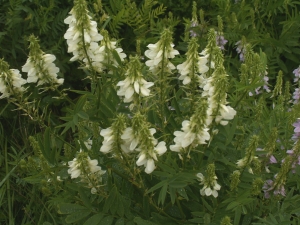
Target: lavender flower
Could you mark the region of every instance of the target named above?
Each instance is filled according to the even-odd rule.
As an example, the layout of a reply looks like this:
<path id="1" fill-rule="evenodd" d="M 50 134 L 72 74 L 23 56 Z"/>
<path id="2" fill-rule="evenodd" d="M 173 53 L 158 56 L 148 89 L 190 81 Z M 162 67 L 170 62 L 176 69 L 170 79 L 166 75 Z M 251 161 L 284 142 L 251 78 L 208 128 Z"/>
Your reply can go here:
<path id="1" fill-rule="evenodd" d="M 300 119 L 299 117 L 295 123 L 293 123 L 294 128 L 295 126 L 293 137 L 292 135 L 292 140 L 297 141 L 300 137 Z"/>
<path id="2" fill-rule="evenodd" d="M 295 76 L 294 81 L 295 83 L 299 81 L 300 77 L 300 65 L 298 68 L 293 71 L 293 72 Z"/>
<path id="3" fill-rule="evenodd" d="M 264 85 L 259 87 L 254 90 L 255 94 L 257 95 L 262 93 L 261 87 L 262 88 L 263 86 L 263 90 L 267 91 L 265 92 L 270 92 L 268 81 L 269 79 L 267 75 L 267 72 L 265 72 L 265 76 L 263 77 Z M 249 96 L 253 96 L 254 94 L 253 92 L 249 92 Z"/>
<path id="4" fill-rule="evenodd" d="M 237 41 L 235 45 L 237 46 L 236 51 L 237 51 L 239 55 L 240 61 L 244 62 L 245 58 L 244 60 L 245 49 L 245 45 L 240 41 Z"/>
<path id="5" fill-rule="evenodd" d="M 293 100 L 294 98 L 293 104 L 298 104 L 299 103 L 300 95 L 300 88 L 296 88 L 293 94 Z"/>
<path id="6" fill-rule="evenodd" d="M 197 37 L 198 35 L 194 30 L 193 28 L 198 26 L 198 21 L 192 21 L 191 23 L 190 36 L 193 37 Z"/>
<path id="7" fill-rule="evenodd" d="M 276 159 L 272 154 L 269 159 L 269 163 L 272 164 L 278 163 L 277 162 L 277 160 Z"/>
<path id="8" fill-rule="evenodd" d="M 225 39 L 223 35 L 216 33 L 216 43 L 218 47 L 220 47 L 221 50 L 224 50 L 224 48 L 225 44 L 229 41 Z"/>
<path id="9" fill-rule="evenodd" d="M 278 185 L 275 189 L 274 184 L 275 183 L 271 180 L 266 180 L 265 184 L 263 185 L 263 189 L 265 198 L 270 198 L 270 193 L 272 190 L 274 195 L 279 195 L 279 194 L 283 196 L 285 196 L 286 195 L 284 185 L 282 184 Z"/>

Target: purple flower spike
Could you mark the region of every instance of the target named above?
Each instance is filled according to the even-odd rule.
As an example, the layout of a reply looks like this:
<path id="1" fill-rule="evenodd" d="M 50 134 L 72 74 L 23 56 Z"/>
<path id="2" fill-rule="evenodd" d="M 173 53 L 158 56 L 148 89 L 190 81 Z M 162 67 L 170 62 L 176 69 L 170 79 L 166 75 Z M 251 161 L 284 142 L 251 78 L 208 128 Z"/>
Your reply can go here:
<path id="1" fill-rule="evenodd" d="M 293 137 L 292 135 L 292 140 L 297 141 L 300 137 L 300 119 L 299 117 L 295 123 L 293 123 L 294 128 L 295 126 Z"/>
<path id="2" fill-rule="evenodd" d="M 296 88 L 293 94 L 293 98 L 294 100 L 293 104 L 298 104 L 299 103 L 300 95 L 300 88 Z"/>
<path id="3" fill-rule="evenodd" d="M 237 41 L 235 45 L 237 46 L 236 50 L 238 54 L 239 53 L 240 62 L 241 61 L 243 62 L 244 61 L 245 47 L 246 46 L 242 45 L 241 41 L 238 41 L 238 43 Z"/>
<path id="4" fill-rule="evenodd" d="M 225 44 L 229 41 L 225 39 L 224 36 L 220 35 L 217 34 L 216 37 L 216 42 L 217 46 L 219 46 L 221 50 L 224 50 L 224 48 Z"/>
<path id="5" fill-rule="evenodd" d="M 294 75 L 295 75 L 294 82 L 298 82 L 298 81 L 300 78 L 300 65 L 298 68 L 293 71 Z"/>

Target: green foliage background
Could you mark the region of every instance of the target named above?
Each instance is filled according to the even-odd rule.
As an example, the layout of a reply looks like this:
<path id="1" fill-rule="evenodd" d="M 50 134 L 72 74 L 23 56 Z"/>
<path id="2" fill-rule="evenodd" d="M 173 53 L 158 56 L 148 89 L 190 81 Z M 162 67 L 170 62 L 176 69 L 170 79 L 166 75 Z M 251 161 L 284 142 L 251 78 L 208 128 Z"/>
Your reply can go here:
<path id="1" fill-rule="evenodd" d="M 129 208 L 126 198 L 134 198 L 135 192 L 128 187 L 127 197 L 118 191 L 130 185 L 121 179 L 123 173 L 111 163 L 114 174 L 108 177 L 109 183 L 113 181 L 118 187 L 112 185 L 107 187 L 112 190 L 107 199 L 102 201 L 104 212 L 98 212 L 90 202 L 90 197 L 86 191 L 80 189 L 79 194 L 84 205 L 65 203 L 63 199 L 48 197 L 57 193 L 47 193 L 34 183 L 39 181 L 42 174 L 35 174 L 31 179 L 23 180 L 23 172 L 20 166 L 25 158 L 37 162 L 27 137 L 43 130 L 19 112 L 10 113 L 16 108 L 5 100 L 0 100 L 0 141 L 1 145 L 0 160 L 0 223 L 7 224 L 7 221 L 14 221 L 18 224 L 41 224 L 48 225 L 54 221 L 58 224 L 72 223 L 77 214 L 91 216 L 85 224 L 94 224 L 104 218 L 107 224 L 114 220 L 123 225 L 122 218 L 133 219 L 132 213 L 125 210 Z M 293 70 L 299 66 L 300 50 L 299 40 L 300 36 L 300 1 L 286 0 L 274 0 L 266 1 L 254 0 L 238 1 L 214 0 L 210 1 L 200 0 L 196 3 L 204 12 L 204 22 L 196 31 L 201 34 L 200 43 L 202 49 L 206 44 L 206 35 L 209 27 L 217 27 L 217 15 L 221 16 L 224 22 L 224 36 L 230 42 L 225 46 L 227 69 L 234 78 L 238 77 L 240 63 L 235 48 L 235 43 L 244 37 L 254 48 L 256 52 L 262 51 L 266 53 L 271 84 L 275 84 L 275 78 L 279 70 L 283 71 L 285 81 L 291 81 Z M 77 90 L 89 89 L 87 82 L 83 81 L 84 73 L 78 69 L 79 63 L 69 63 L 70 55 L 67 51 L 67 46 L 63 36 L 67 28 L 63 22 L 73 5 L 72 0 L 0 0 L 0 55 L 14 68 L 21 70 L 27 59 L 28 49 L 27 37 L 33 33 L 40 38 L 40 46 L 47 52 L 57 56 L 56 64 L 65 80 L 64 87 Z M 163 26 L 173 26 L 175 43 L 179 50 L 185 51 L 185 23 L 191 20 L 192 1 L 157 1 L 103 0 L 101 5 L 99 1 L 88 0 L 90 9 L 100 26 L 105 26 L 111 36 L 119 40 L 125 52 L 133 54 L 136 50 L 136 39 L 140 40 L 142 53 L 146 49 L 146 45 L 155 41 Z M 289 224 L 290 220 L 297 212 L 294 206 L 300 200 L 299 196 L 293 196 L 293 189 L 279 207 L 265 209 L 263 205 L 258 206 L 256 200 L 244 198 L 241 194 L 234 196 L 228 196 L 228 206 L 225 201 L 220 207 L 214 200 L 207 202 L 199 196 L 192 196 L 197 200 L 188 202 L 184 209 L 199 210 L 191 213 L 189 224 L 211 224 L 209 214 L 213 214 L 216 221 L 221 219 L 214 210 L 227 207 L 231 214 L 236 216 L 235 224 L 249 224 L 258 207 L 265 213 L 260 215 L 255 224 Z M 166 193 L 174 193 L 175 188 L 183 199 L 188 197 L 192 190 L 187 194 L 182 187 L 194 181 L 187 174 L 174 171 L 170 161 L 166 158 L 167 165 L 163 172 L 155 174 L 162 180 L 146 180 L 150 186 L 160 184 L 148 192 L 159 190 L 160 199 L 164 198 L 173 203 L 172 195 L 166 198 Z M 251 126 L 243 127 L 243 121 L 233 121 L 232 125 L 223 129 L 224 136 L 218 135 L 219 141 L 212 147 L 226 149 L 229 157 L 220 159 L 216 164 L 220 174 L 229 166 L 228 158 L 236 159 L 233 145 L 228 141 L 222 147 L 223 140 L 232 134 L 237 139 L 247 140 L 246 136 L 253 130 Z M 133 206 L 140 215 L 133 220 L 137 224 L 173 224 L 158 213 L 151 213 L 151 208 L 146 197 Z M 106 109 L 99 113 L 105 120 L 100 122 L 108 127 L 113 114 L 110 113 L 118 102 L 118 97 L 112 90 L 108 90 L 101 106 Z M 272 117 L 288 119 L 284 113 L 268 117 L 279 112 L 266 109 L 262 114 L 262 120 L 271 127 L 276 124 L 279 130 L 289 138 L 291 126 L 281 121 L 273 121 Z M 65 114 L 64 102 L 52 103 L 51 94 L 42 96 L 41 108 L 47 105 L 56 116 Z M 71 199 L 79 189 L 69 184 L 65 198 Z M 169 213 L 175 217 L 179 214 L 177 207 L 170 206 Z M 253 119 L 252 112 L 245 110 L 243 120 Z M 184 179 L 185 181 L 177 183 L 169 181 L 170 185 L 166 185 L 167 179 Z M 78 104 L 78 93 L 71 93 L 70 98 Z M 48 118 L 47 122 L 52 125 L 59 123 Z M 58 204 L 59 212 L 68 217 L 56 216 Z M 180 101 L 178 114 L 184 114 Z M 266 128 L 265 132 L 266 138 L 272 130 Z M 291 183 L 299 187 L 299 182 L 295 179 Z M 62 143 L 58 143 L 58 149 L 62 149 Z M 151 217 L 155 222 L 145 221 Z M 68 132 L 62 137 L 68 139 Z M 300 221 L 294 217 L 295 224 Z M 184 94 L 177 93 L 178 98 Z M 114 205 L 120 205 L 119 209 Z"/>

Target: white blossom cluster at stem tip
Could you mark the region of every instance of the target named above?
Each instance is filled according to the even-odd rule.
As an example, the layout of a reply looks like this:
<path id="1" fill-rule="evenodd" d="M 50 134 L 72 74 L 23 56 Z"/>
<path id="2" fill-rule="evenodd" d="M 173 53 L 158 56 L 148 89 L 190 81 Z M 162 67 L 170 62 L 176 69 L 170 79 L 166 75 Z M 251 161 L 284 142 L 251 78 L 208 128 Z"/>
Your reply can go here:
<path id="1" fill-rule="evenodd" d="M 21 95 L 25 90 L 26 89 L 22 86 L 27 83 L 25 79 L 22 78 L 19 70 L 15 69 L 9 69 L 9 65 L 2 59 L 0 59 L 0 93 L 3 93 L 0 97 L 0 99 L 9 97 L 12 95 L 16 95 L 20 94 Z"/>
<path id="2" fill-rule="evenodd" d="M 204 128 L 195 133 L 192 128 L 197 125 L 188 120 L 186 120 L 182 122 L 182 126 L 181 131 L 175 131 L 174 133 L 175 137 L 174 139 L 175 145 L 171 145 L 170 148 L 171 151 L 180 152 L 181 150 L 182 149 L 187 147 L 191 145 L 192 143 L 195 148 L 198 144 L 206 144 L 206 140 L 207 142 L 210 138 L 210 134 L 208 132 L 209 128 Z"/>
<path id="3" fill-rule="evenodd" d="M 100 44 L 99 49 L 95 51 L 96 56 L 92 59 L 92 64 L 95 69 L 99 72 L 103 71 L 104 69 L 108 69 L 107 65 L 116 67 L 120 66 L 117 61 L 113 52 L 117 53 L 118 56 L 122 63 L 126 57 L 126 54 L 124 53 L 122 48 L 118 47 L 117 46 L 117 41 L 111 41 L 108 35 L 108 31 L 103 30 L 102 32 L 103 36 L 103 39 Z"/>
<path id="4" fill-rule="evenodd" d="M 204 195 L 209 196 L 218 197 L 218 192 L 221 188 L 221 187 L 217 182 L 217 176 L 210 177 L 210 179 L 206 178 L 202 173 L 199 173 L 196 175 L 200 182 L 200 185 L 204 185 L 202 189 L 201 188 L 200 193 L 203 197 Z"/>
<path id="5" fill-rule="evenodd" d="M 101 72 L 105 69 L 107 69 L 107 65 L 112 65 L 116 67 L 118 66 L 117 60 L 115 58 L 113 54 L 113 50 L 117 53 L 120 60 L 123 61 L 126 56 L 122 48 L 118 48 L 116 40 L 111 42 L 106 31 L 102 31 L 103 35 L 98 32 L 97 22 L 92 20 L 92 17 L 88 13 L 87 6 L 85 0 L 75 0 L 73 9 L 68 13 L 70 14 L 64 21 L 64 23 L 70 25 L 64 36 L 67 41 L 68 47 L 68 52 L 73 53 L 73 57 L 69 61 L 74 61 L 78 60 L 83 61 L 88 68 L 93 67 L 97 72 Z M 99 45 L 98 41 L 101 41 L 101 44 Z"/>
<path id="6" fill-rule="evenodd" d="M 95 59 L 96 56 L 95 51 L 99 50 L 98 42 L 103 39 L 102 35 L 98 33 L 97 24 L 88 14 L 87 6 L 84 0 L 74 0 L 74 6 L 69 13 L 70 14 L 64 21 L 64 23 L 69 25 L 68 29 L 64 36 L 67 41 L 68 47 L 68 52 L 73 53 L 73 57 L 69 60 L 72 61 L 80 60 L 84 62 L 88 65 L 88 59 Z"/>
<path id="7" fill-rule="evenodd" d="M 46 54 L 41 50 L 39 45 L 38 43 L 38 39 L 32 35 L 29 38 L 30 45 L 29 48 L 30 49 L 29 56 L 25 64 L 22 68 L 22 71 L 27 73 L 27 82 L 30 83 L 34 83 L 38 82 L 37 85 L 38 86 L 45 84 L 54 85 L 59 85 L 63 84 L 64 80 L 63 78 L 58 79 L 57 76 L 58 71 L 59 73 L 59 68 L 52 62 L 54 62 L 56 58 L 54 55 L 50 54 Z"/>
<path id="8" fill-rule="evenodd" d="M 157 131 L 153 128 L 149 128 L 143 121 L 145 118 L 138 112 L 133 118 L 133 126 L 120 129 L 114 122 L 111 127 L 101 130 L 100 135 L 104 137 L 100 151 L 106 154 L 107 153 L 112 152 L 116 158 L 119 154 L 114 154 L 118 151 L 122 151 L 122 159 L 124 159 L 123 156 L 127 158 L 137 157 L 136 166 L 145 166 L 145 171 L 148 175 L 153 172 L 155 168 L 155 161 L 158 161 L 158 156 L 163 155 L 167 150 L 165 141 L 158 142 L 154 135 Z M 135 126 L 134 124 L 138 124 L 140 126 Z"/>
<path id="9" fill-rule="evenodd" d="M 54 62 L 56 58 L 54 55 L 50 54 L 45 54 L 41 56 L 39 61 L 35 61 L 30 58 L 27 59 L 26 64 L 22 67 L 22 71 L 28 73 L 27 83 L 34 83 L 38 82 L 37 86 L 41 85 L 45 83 L 53 84 L 57 84 L 59 85 L 63 84 L 64 80 L 63 78 L 57 79 L 57 73 L 59 72 L 59 68 L 52 62 Z"/>
<path id="10" fill-rule="evenodd" d="M 198 81 L 201 78 L 198 76 L 205 74 L 209 69 L 210 68 L 206 65 L 208 62 L 208 55 L 201 56 L 199 55 L 203 53 L 198 54 L 198 48 L 199 46 L 197 42 L 198 38 L 192 38 L 189 44 L 187 53 L 186 54 L 186 61 L 176 66 L 180 75 L 178 79 L 183 81 L 183 85 L 186 85 L 190 83 L 193 77 L 196 77 Z"/>
<path id="11" fill-rule="evenodd" d="M 154 85 L 154 83 L 152 82 L 148 82 L 144 79 L 142 74 L 141 71 L 141 64 L 139 61 L 139 57 L 131 57 L 128 67 L 128 68 L 125 74 L 126 77 L 125 80 L 118 82 L 117 86 L 121 87 L 120 88 L 117 93 L 120 96 L 124 96 L 124 101 L 125 103 L 132 102 L 134 98 L 134 96 L 139 97 L 139 96 L 143 97 L 151 95 L 150 94 L 150 90 L 148 89 Z"/>
<path id="12" fill-rule="evenodd" d="M 80 151 L 77 156 L 78 157 L 73 159 L 73 160 L 68 162 L 68 166 L 69 166 L 68 172 L 71 176 L 71 179 L 74 179 L 79 177 L 86 178 L 84 177 L 91 175 L 89 174 L 94 174 L 96 173 L 100 175 L 100 176 L 104 174 L 106 171 L 103 170 L 102 171 L 100 166 L 98 166 L 98 160 L 94 159 L 95 160 L 91 160 L 87 153 L 85 152 Z"/>
<path id="13" fill-rule="evenodd" d="M 180 152 L 189 146 L 193 148 L 197 147 L 200 144 L 207 144 L 207 142 L 205 142 L 210 140 L 209 128 L 207 126 L 207 119 L 208 115 L 207 112 L 208 104 L 206 99 L 204 98 L 199 98 L 195 103 L 195 109 L 193 114 L 190 118 L 190 120 L 186 120 L 182 122 L 182 126 L 181 131 L 175 131 L 174 133 L 175 137 L 174 139 L 175 145 L 171 145 L 170 148 L 171 151 Z"/>
<path id="14" fill-rule="evenodd" d="M 145 51 L 145 56 L 150 59 L 146 61 L 146 65 L 148 66 L 150 71 L 154 74 L 155 74 L 162 69 L 170 73 L 172 69 L 173 71 L 176 67 L 168 60 L 173 58 L 180 53 L 177 50 L 173 48 L 175 46 L 172 42 L 172 32 L 167 29 L 165 29 L 162 33 L 161 38 L 158 42 L 154 44 L 150 44 L 147 46 L 149 49 Z"/>
<path id="15" fill-rule="evenodd" d="M 223 56 L 221 51 L 218 47 L 214 47 L 215 51 L 211 51 L 215 54 L 210 56 L 206 53 L 209 51 L 205 50 L 203 53 L 208 55 L 204 57 L 210 58 L 208 57 L 213 58 L 217 63 L 211 64 L 211 69 L 213 66 L 214 70 L 210 77 L 206 76 L 206 75 L 201 77 L 201 82 L 200 87 L 203 88 L 202 97 L 206 97 L 209 104 L 208 111 L 208 120 L 207 125 L 209 126 L 214 120 L 218 124 L 224 125 L 228 125 L 228 120 L 232 120 L 236 114 L 236 111 L 230 106 L 228 106 L 226 89 L 227 79 L 228 76 L 223 65 Z M 214 36 L 211 37 L 214 38 Z"/>
<path id="16" fill-rule="evenodd" d="M 122 136 L 120 137 L 124 140 L 124 144 L 122 148 L 123 149 L 127 149 L 127 151 L 132 152 L 134 151 L 139 153 L 138 156 L 138 160 L 136 161 L 136 165 L 139 166 L 145 166 L 145 171 L 148 175 L 149 174 L 153 172 L 155 168 L 155 161 L 157 161 L 158 160 L 157 155 L 161 156 L 162 155 L 167 151 L 166 144 L 164 141 L 162 141 L 158 143 L 158 140 L 154 138 L 153 134 L 157 131 L 153 128 L 148 129 L 148 132 L 144 132 L 148 134 L 148 136 L 146 137 L 142 135 L 140 136 L 136 136 L 134 131 L 132 127 L 128 127 L 130 128 L 126 128 Z M 144 140 L 147 139 L 149 140 Z"/>

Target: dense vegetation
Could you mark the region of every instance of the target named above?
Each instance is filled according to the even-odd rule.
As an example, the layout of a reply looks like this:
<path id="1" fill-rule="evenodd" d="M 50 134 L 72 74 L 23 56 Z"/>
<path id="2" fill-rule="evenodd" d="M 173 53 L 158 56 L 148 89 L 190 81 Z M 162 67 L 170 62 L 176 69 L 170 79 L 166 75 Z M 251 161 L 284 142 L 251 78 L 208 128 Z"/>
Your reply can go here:
<path id="1" fill-rule="evenodd" d="M 140 225 L 171 224 L 299 224 L 300 146 L 300 92 L 299 88 L 300 28 L 300 1 L 290 0 L 234 0 L 191 1 L 115 0 L 64 0 L 0 0 L 0 171 L 0 224 L 136 224 Z M 71 9 L 78 13 L 68 21 Z M 80 28 L 74 34 L 71 26 Z"/>

